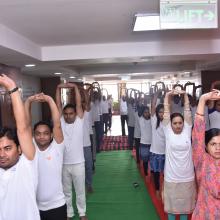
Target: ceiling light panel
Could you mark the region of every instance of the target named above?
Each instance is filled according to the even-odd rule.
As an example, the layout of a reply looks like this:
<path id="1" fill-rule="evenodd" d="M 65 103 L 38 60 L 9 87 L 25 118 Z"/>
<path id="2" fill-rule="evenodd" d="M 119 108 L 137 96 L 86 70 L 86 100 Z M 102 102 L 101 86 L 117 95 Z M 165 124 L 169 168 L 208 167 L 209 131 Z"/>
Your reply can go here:
<path id="1" fill-rule="evenodd" d="M 35 64 L 26 64 L 25 67 L 35 67 L 37 65 Z"/>
<path id="2" fill-rule="evenodd" d="M 160 16 L 157 14 L 136 14 L 135 17 L 135 22 L 134 26 L 133 31 L 147 31 L 156 30 L 160 30 Z"/>

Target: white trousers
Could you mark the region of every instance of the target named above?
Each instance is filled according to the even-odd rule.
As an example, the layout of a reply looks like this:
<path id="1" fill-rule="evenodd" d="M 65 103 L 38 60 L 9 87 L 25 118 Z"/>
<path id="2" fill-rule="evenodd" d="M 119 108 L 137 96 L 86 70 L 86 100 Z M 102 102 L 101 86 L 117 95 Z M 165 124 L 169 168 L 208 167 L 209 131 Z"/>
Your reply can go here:
<path id="1" fill-rule="evenodd" d="M 67 207 L 67 216 L 71 218 L 72 217 L 74 216 L 74 212 L 72 202 L 72 183 L 73 185 L 75 190 L 76 198 L 76 205 L 78 210 L 79 216 L 85 216 L 86 214 L 86 204 L 85 185 L 85 164 L 83 161 L 83 163 L 67 165 L 64 164 L 63 167 L 62 182 L 63 180 L 63 190 L 65 195 Z"/>

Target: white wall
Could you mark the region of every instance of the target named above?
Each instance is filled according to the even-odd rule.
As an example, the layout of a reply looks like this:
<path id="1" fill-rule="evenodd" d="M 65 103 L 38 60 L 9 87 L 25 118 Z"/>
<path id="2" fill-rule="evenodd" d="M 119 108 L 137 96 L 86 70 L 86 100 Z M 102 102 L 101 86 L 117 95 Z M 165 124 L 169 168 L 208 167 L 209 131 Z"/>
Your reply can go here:
<path id="1" fill-rule="evenodd" d="M 22 94 L 23 100 L 24 100 L 28 99 L 26 98 L 37 93 L 41 92 L 40 78 L 26 75 L 22 74 L 21 75 L 21 81 L 19 86 L 21 86 L 22 90 Z M 42 115 L 41 104 L 37 103 L 33 103 L 32 106 L 32 125 L 33 125 L 37 122 L 42 119 Z"/>

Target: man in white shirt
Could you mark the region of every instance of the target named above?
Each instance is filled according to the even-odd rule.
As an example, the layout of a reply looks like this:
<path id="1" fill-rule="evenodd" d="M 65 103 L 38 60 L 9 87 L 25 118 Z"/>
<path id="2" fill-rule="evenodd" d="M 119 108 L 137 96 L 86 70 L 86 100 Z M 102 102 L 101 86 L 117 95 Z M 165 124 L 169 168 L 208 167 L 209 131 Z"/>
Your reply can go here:
<path id="1" fill-rule="evenodd" d="M 61 124 L 63 132 L 64 138 L 65 149 L 64 153 L 63 170 L 63 187 L 67 205 L 67 216 L 69 220 L 74 216 L 74 212 L 72 204 L 72 185 L 73 183 L 76 195 L 76 204 L 80 218 L 80 220 L 87 220 L 86 213 L 86 208 L 85 185 L 85 162 L 83 148 L 83 112 L 80 93 L 76 84 L 73 83 L 59 84 L 56 91 L 56 101 L 60 114 L 64 114 L 61 118 Z M 61 96 L 61 88 L 70 88 L 74 89 L 75 93 L 75 105 L 71 104 L 67 104 L 62 111 Z"/>
<path id="2" fill-rule="evenodd" d="M 109 112 L 108 117 L 108 129 L 111 130 L 112 122 L 112 116 L 113 106 L 113 102 L 112 95 L 108 95 L 108 100 L 107 98 L 108 104 L 108 114 Z"/>
<path id="3" fill-rule="evenodd" d="M 125 96 L 122 96 L 121 100 L 120 98 L 120 110 L 121 120 L 122 136 L 125 136 L 126 135 L 125 130 L 125 120 L 128 126 L 128 119 L 127 112 L 128 114 L 127 109 L 127 104 Z"/>
<path id="4" fill-rule="evenodd" d="M 3 73 L 0 77 L 0 85 L 6 88 L 11 98 L 14 116 L 17 129 L 17 133 L 15 130 L 8 128 L 2 128 L 0 134 L 0 220 L 40 220 L 39 212 L 37 207 L 36 200 L 37 172 L 37 161 L 35 157 L 35 148 L 32 139 L 31 128 L 27 121 L 24 106 L 17 87 L 14 81 L 5 75 Z"/>
<path id="5" fill-rule="evenodd" d="M 92 144 L 90 135 L 92 127 L 92 118 L 90 102 L 89 100 L 91 95 L 88 90 L 84 90 L 84 100 L 82 104 L 83 105 L 84 113 L 84 117 L 83 136 L 83 146 L 85 162 L 85 177 L 86 189 L 88 193 L 92 193 L 93 191 L 92 183 L 93 179 L 93 161 L 91 145 Z"/>
<path id="6" fill-rule="evenodd" d="M 134 144 L 134 135 L 135 119 L 135 110 L 134 97 L 133 99 L 132 97 L 128 99 L 127 107 L 128 123 L 128 139 L 129 149 L 131 149 L 132 151 Z"/>
<path id="7" fill-rule="evenodd" d="M 96 146 L 95 153 L 99 153 L 100 151 L 101 142 L 102 136 L 102 130 L 100 110 L 100 96 L 99 92 L 95 91 L 92 91 L 92 98 L 91 96 L 92 102 L 91 108 L 92 112 L 92 119 L 94 123 L 95 139 L 95 144 Z"/>
<path id="8" fill-rule="evenodd" d="M 103 95 L 101 104 L 102 110 L 103 119 L 104 127 L 104 134 L 107 134 L 107 125 L 109 116 L 108 109 L 108 100 L 107 102 L 105 95 L 104 97 Z"/>
<path id="9" fill-rule="evenodd" d="M 60 119 L 60 115 L 56 105 L 54 101 L 51 97 L 41 93 L 29 97 L 25 102 L 25 107 L 29 123 L 31 124 L 31 106 L 32 102 L 45 102 L 49 105 L 52 117 L 53 127 L 48 123 L 43 121 L 38 122 L 34 126 L 34 141 L 38 158 L 38 176 L 37 199 L 38 207 L 40 211 L 41 220 L 66 220 L 67 214 L 65 197 L 63 192 L 62 181 L 62 174 L 63 158 L 64 150 L 63 135 L 61 127 Z"/>

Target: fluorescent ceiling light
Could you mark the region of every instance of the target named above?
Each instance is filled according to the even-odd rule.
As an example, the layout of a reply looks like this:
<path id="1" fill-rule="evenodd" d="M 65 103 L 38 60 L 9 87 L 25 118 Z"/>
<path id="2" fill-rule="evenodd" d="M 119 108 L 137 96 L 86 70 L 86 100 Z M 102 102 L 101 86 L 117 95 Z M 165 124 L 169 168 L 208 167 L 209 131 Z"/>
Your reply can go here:
<path id="1" fill-rule="evenodd" d="M 140 57 L 140 60 L 146 62 L 151 61 L 155 58 L 153 57 Z"/>
<path id="2" fill-rule="evenodd" d="M 156 30 L 160 30 L 160 16 L 157 14 L 136 14 L 135 17 L 135 22 L 133 31 L 145 31 Z"/>
<path id="3" fill-rule="evenodd" d="M 73 79 L 77 77 L 74 76 L 70 76 L 69 78 Z"/>
<path id="4" fill-rule="evenodd" d="M 37 65 L 35 64 L 26 64 L 25 67 L 35 67 Z"/>
<path id="5" fill-rule="evenodd" d="M 63 74 L 59 72 L 57 72 L 53 74 L 57 75 L 61 75 Z"/>
<path id="6" fill-rule="evenodd" d="M 120 76 L 121 80 L 126 81 L 131 79 L 131 77 L 127 75 L 123 76 Z"/>

